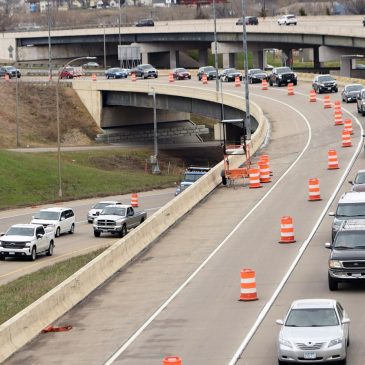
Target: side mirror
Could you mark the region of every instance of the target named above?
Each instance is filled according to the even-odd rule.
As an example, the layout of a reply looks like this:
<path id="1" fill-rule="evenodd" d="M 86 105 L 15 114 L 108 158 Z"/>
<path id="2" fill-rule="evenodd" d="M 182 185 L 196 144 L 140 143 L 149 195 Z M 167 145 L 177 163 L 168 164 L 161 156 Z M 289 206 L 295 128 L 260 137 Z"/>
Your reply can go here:
<path id="1" fill-rule="evenodd" d="M 0 236 L 4 236 L 5 234 L 6 233 L 2 232 L 1 231 Z"/>
<path id="2" fill-rule="evenodd" d="M 335 212 L 329 212 L 328 215 L 331 216 L 335 216 Z"/>
<path id="3" fill-rule="evenodd" d="M 275 324 L 282 325 L 284 324 L 283 320 L 279 319 L 278 318 L 275 322 L 277 323 Z"/>
<path id="4" fill-rule="evenodd" d="M 65 217 L 61 217 L 60 220 L 61 221 L 65 220 Z"/>
<path id="5" fill-rule="evenodd" d="M 326 242 L 325 244 L 325 248 L 331 248 L 331 243 L 330 242 Z"/>
<path id="6" fill-rule="evenodd" d="M 345 324 L 350 323 L 350 319 L 346 317 L 345 316 L 342 320 L 342 324 Z"/>
<path id="7" fill-rule="evenodd" d="M 37 239 L 38 239 L 43 237 L 43 234 L 37 234 Z"/>
<path id="8" fill-rule="evenodd" d="M 348 181 L 349 183 L 353 185 L 353 181 Z"/>

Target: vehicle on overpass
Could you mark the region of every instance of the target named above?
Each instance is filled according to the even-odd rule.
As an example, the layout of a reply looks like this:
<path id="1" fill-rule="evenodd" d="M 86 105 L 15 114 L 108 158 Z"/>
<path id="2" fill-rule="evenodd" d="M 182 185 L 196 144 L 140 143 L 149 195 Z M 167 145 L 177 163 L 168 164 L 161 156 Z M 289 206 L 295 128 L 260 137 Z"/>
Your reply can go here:
<path id="1" fill-rule="evenodd" d="M 148 77 L 157 78 L 158 76 L 158 71 L 152 65 L 148 64 L 141 64 L 135 67 L 136 68 L 131 69 L 130 73 L 133 74 L 133 73 L 138 77 L 145 79 L 150 78 Z"/>
<path id="2" fill-rule="evenodd" d="M 287 25 L 285 26 L 292 25 L 297 25 L 297 19 L 295 15 L 291 14 L 287 14 L 280 17 L 277 22 L 278 22 L 278 25 Z"/>
<path id="3" fill-rule="evenodd" d="M 89 210 L 89 211 L 87 214 L 87 221 L 90 223 L 92 223 L 96 217 L 100 215 L 104 208 L 110 205 L 122 205 L 122 203 L 117 201 L 101 201 L 97 203 Z"/>
<path id="4" fill-rule="evenodd" d="M 242 74 L 242 73 L 234 68 L 227 68 L 223 70 L 219 75 L 220 80 L 226 82 L 234 82 L 236 78 L 237 76 L 241 82 L 243 77 Z"/>
<path id="5" fill-rule="evenodd" d="M 328 75 L 316 75 L 313 80 L 312 84 L 312 88 L 316 91 L 317 95 L 323 92 L 338 92 L 338 87 L 336 79 L 331 75 L 327 74 Z"/>
<path id="6" fill-rule="evenodd" d="M 143 223 L 147 218 L 147 213 L 143 211 L 136 212 L 131 205 L 116 205 L 110 205 L 105 207 L 98 217 L 94 219 L 93 223 L 94 237 L 100 237 L 101 233 L 107 233 L 116 234 L 123 238 L 127 234 L 129 229 L 135 228 L 139 225 Z"/>
<path id="7" fill-rule="evenodd" d="M 350 282 L 365 281 L 365 219 L 355 219 L 353 220 L 347 220 L 342 222 L 341 226 L 332 243 L 325 243 L 325 247 L 330 249 L 331 251 L 328 263 L 328 285 L 330 290 L 333 291 L 338 290 L 338 284 L 342 282 Z"/>
<path id="8" fill-rule="evenodd" d="M 249 69 L 248 72 L 247 76 L 249 84 L 257 83 L 261 83 L 263 79 L 264 80 L 268 81 L 268 74 L 264 71 L 260 69 Z"/>
<path id="9" fill-rule="evenodd" d="M 258 25 L 258 18 L 255 16 L 246 16 L 245 19 L 245 24 L 248 25 Z M 236 25 L 243 25 L 243 16 L 236 21 Z"/>
<path id="10" fill-rule="evenodd" d="M 358 113 L 361 113 L 364 117 L 365 115 L 365 89 L 363 89 L 358 93 L 357 97 L 356 102 L 357 100 L 357 109 Z"/>
<path id="11" fill-rule="evenodd" d="M 137 27 L 153 26 L 155 25 L 153 19 L 149 18 L 147 19 L 141 19 L 136 22 L 135 25 Z"/>
<path id="12" fill-rule="evenodd" d="M 286 85 L 290 83 L 297 85 L 297 75 L 292 71 L 290 67 L 277 67 L 272 69 L 272 73 L 269 76 L 269 83 L 271 87 L 275 84 L 280 87 L 282 85 Z"/>
<path id="13" fill-rule="evenodd" d="M 182 180 L 177 188 L 176 187 L 175 196 L 176 196 L 185 190 L 205 174 L 211 169 L 208 167 L 202 167 L 190 166 L 185 170 L 183 179 Z"/>
<path id="14" fill-rule="evenodd" d="M 342 96 L 342 100 L 347 103 L 352 102 L 352 101 L 356 102 L 357 97 L 359 93 L 364 87 L 363 85 L 359 84 L 348 84 L 350 85 L 345 85 L 345 86 L 341 94 Z"/>
<path id="15" fill-rule="evenodd" d="M 35 260 L 37 255 L 41 254 L 45 254 L 52 257 L 54 246 L 54 231 L 53 227 L 48 227 L 44 228 L 43 225 L 37 224 L 16 224 L 9 228 L 6 233 L 2 233 L 0 237 L 0 260 L 5 260 L 6 257 L 25 257 L 33 261 Z"/>
<path id="16" fill-rule="evenodd" d="M 350 342 L 349 335 L 349 326 L 350 320 L 346 312 L 340 303 L 333 299 L 302 299 L 293 301 L 284 319 L 280 319 L 275 322 L 281 326 L 277 341 L 278 357 L 279 365 L 298 363 L 328 363 L 345 364 L 347 356 L 347 348 Z"/>
<path id="17" fill-rule="evenodd" d="M 105 75 L 107 79 L 111 79 L 110 78 L 114 79 L 123 78 L 127 78 L 128 76 L 129 71 L 128 70 L 123 68 L 116 67 L 114 68 L 110 68 L 105 71 Z"/>
<path id="18" fill-rule="evenodd" d="M 198 69 L 197 76 L 199 81 L 201 81 L 204 73 L 206 75 L 208 80 L 212 80 L 217 78 L 217 70 L 212 66 L 203 66 Z"/>
<path id="19" fill-rule="evenodd" d="M 176 80 L 180 80 L 191 79 L 191 73 L 187 70 L 184 68 L 174 68 L 172 71 L 173 78 Z"/>

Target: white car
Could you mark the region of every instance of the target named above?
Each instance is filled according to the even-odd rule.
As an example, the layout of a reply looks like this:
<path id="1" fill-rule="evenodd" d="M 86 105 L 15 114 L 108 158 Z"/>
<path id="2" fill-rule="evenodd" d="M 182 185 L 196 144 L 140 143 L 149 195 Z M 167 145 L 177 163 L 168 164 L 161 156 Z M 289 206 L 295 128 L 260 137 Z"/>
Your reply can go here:
<path id="1" fill-rule="evenodd" d="M 277 342 L 278 354 L 278 364 L 303 363 L 311 362 L 318 363 L 336 363 L 346 364 L 347 348 L 350 342 L 349 337 L 349 319 L 346 312 L 338 301 L 331 299 L 302 299 L 293 302 L 284 320 L 278 320 L 275 322 L 281 326 Z"/>
<path id="2" fill-rule="evenodd" d="M 92 207 L 89 211 L 87 215 L 87 221 L 90 223 L 92 223 L 95 217 L 96 218 L 101 213 L 106 206 L 113 205 L 120 205 L 123 203 L 116 201 L 100 201 Z"/>
<path id="3" fill-rule="evenodd" d="M 73 234 L 75 227 L 75 216 L 73 211 L 71 208 L 61 207 L 53 207 L 40 210 L 39 212 L 35 214 L 31 222 L 33 224 L 41 224 L 45 227 L 50 226 L 50 225 L 54 227 L 55 237 L 59 237 L 63 233 L 68 233 Z"/>
<path id="4" fill-rule="evenodd" d="M 284 15 L 280 18 L 278 20 L 278 25 L 297 25 L 297 20 L 296 16 L 292 14 L 287 14 L 289 15 Z"/>

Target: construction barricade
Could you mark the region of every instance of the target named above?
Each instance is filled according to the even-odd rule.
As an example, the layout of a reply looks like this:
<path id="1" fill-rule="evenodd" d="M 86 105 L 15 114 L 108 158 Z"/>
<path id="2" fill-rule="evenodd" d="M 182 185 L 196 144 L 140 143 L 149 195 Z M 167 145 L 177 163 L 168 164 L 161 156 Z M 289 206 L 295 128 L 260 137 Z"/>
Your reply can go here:
<path id="1" fill-rule="evenodd" d="M 317 98 L 316 100 L 316 93 L 314 89 L 311 89 L 309 93 L 309 101 L 312 102 L 316 102 Z"/>
<path id="2" fill-rule="evenodd" d="M 329 108 L 333 107 L 331 105 L 330 97 L 329 95 L 325 95 L 324 98 L 324 108 Z"/>
<path id="3" fill-rule="evenodd" d="M 338 161 L 337 152 L 334 150 L 329 150 L 328 153 L 328 168 L 329 170 L 334 169 L 339 169 L 339 165 Z"/>
<path id="4" fill-rule="evenodd" d="M 240 285 L 241 290 L 240 292 L 240 296 L 239 300 L 242 301 L 251 301 L 256 300 L 258 299 L 256 285 L 255 275 L 255 271 L 251 269 L 243 269 L 240 273 L 241 282 Z"/>
<path id="5" fill-rule="evenodd" d="M 264 90 L 268 90 L 268 83 L 266 79 L 263 79 L 261 85 L 261 89 Z"/>
<path id="6" fill-rule="evenodd" d="M 289 83 L 288 86 L 287 91 L 288 89 L 288 95 L 294 95 L 294 87 L 293 83 Z"/>
<path id="7" fill-rule="evenodd" d="M 233 86 L 237 87 L 240 87 L 241 85 L 240 78 L 241 77 L 237 76 L 235 78 L 235 85 Z"/>
<path id="8" fill-rule="evenodd" d="M 163 361 L 162 365 L 182 365 L 182 361 L 180 357 L 176 356 L 168 356 L 164 358 Z"/>
<path id="9" fill-rule="evenodd" d="M 132 193 L 131 196 L 131 206 L 133 207 L 137 207 L 139 206 L 138 199 L 138 194 L 134 193 Z"/>
<path id="10" fill-rule="evenodd" d="M 291 243 L 295 242 L 294 233 L 294 229 L 292 217 L 288 216 L 283 216 L 281 219 L 281 237 L 279 243 Z"/>
<path id="11" fill-rule="evenodd" d="M 346 131 L 347 129 L 350 133 L 351 136 L 353 133 L 352 120 L 350 119 L 345 119 L 344 123 L 344 127 Z"/>
<path id="12" fill-rule="evenodd" d="M 260 172 L 259 168 L 250 168 L 249 171 L 249 188 L 259 188 L 261 187 L 260 178 Z"/>
<path id="13" fill-rule="evenodd" d="M 351 136 L 349 131 L 345 129 L 342 132 L 342 147 L 351 147 L 352 145 Z"/>
<path id="14" fill-rule="evenodd" d="M 309 193 L 308 200 L 311 201 L 316 201 L 321 200 L 320 193 L 319 179 L 315 178 L 311 178 L 310 180 L 309 178 Z"/>

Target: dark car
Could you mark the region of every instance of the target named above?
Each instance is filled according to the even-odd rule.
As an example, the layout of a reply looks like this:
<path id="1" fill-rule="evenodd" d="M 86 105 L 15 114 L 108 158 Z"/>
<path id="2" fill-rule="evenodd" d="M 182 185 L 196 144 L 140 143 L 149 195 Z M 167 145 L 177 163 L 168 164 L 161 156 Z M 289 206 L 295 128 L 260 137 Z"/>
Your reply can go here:
<path id="1" fill-rule="evenodd" d="M 272 69 L 272 72 L 269 77 L 269 83 L 271 87 L 275 84 L 280 87 L 280 86 L 284 84 L 286 85 L 290 83 L 292 83 L 297 86 L 297 75 L 288 67 L 278 67 Z"/>
<path id="2" fill-rule="evenodd" d="M 81 75 L 81 73 L 73 67 L 69 66 L 60 69 L 58 74 L 60 79 L 71 79 L 82 76 Z"/>
<path id="3" fill-rule="evenodd" d="M 347 103 L 352 102 L 352 101 L 356 102 L 357 95 L 358 95 L 360 91 L 364 88 L 364 86 L 360 84 L 348 84 L 350 85 L 345 85 L 345 86 L 342 92 L 342 100 Z"/>
<path id="4" fill-rule="evenodd" d="M 9 78 L 16 77 L 20 78 L 21 77 L 21 73 L 20 70 L 15 68 L 16 67 L 10 66 L 4 66 L 0 67 L 0 77 L 3 77 L 8 74 Z"/>
<path id="5" fill-rule="evenodd" d="M 154 26 L 154 22 L 153 19 L 142 19 L 138 21 L 135 24 L 136 27 L 153 26 Z"/>
<path id="6" fill-rule="evenodd" d="M 157 78 L 158 76 L 158 71 L 152 65 L 148 64 L 141 64 L 137 66 L 130 71 L 132 75 L 133 73 L 138 77 L 140 77 L 146 79 L 150 77 Z"/>
<path id="7" fill-rule="evenodd" d="M 258 25 L 258 18 L 255 16 L 246 16 L 245 19 L 245 24 L 248 25 Z M 243 19 L 242 17 L 237 20 L 236 25 L 243 25 Z"/>
<path id="8" fill-rule="evenodd" d="M 206 75 L 208 80 L 212 80 L 217 78 L 217 70 L 212 66 L 202 66 L 204 67 L 200 67 L 197 73 L 198 80 L 201 81 L 202 79 L 203 74 L 205 74 Z"/>
<path id="9" fill-rule="evenodd" d="M 173 78 L 177 80 L 191 79 L 191 75 L 189 71 L 184 68 L 176 68 L 172 70 Z"/>
<path id="10" fill-rule="evenodd" d="M 236 77 L 239 77 L 239 80 L 242 81 L 242 73 L 237 70 L 234 68 L 228 68 L 226 69 L 225 69 L 220 73 L 219 78 L 223 81 L 227 82 L 231 82 L 235 81 Z"/>
<path id="11" fill-rule="evenodd" d="M 105 75 L 107 79 L 111 78 L 114 79 L 123 78 L 127 78 L 128 76 L 128 70 L 126 69 L 115 67 L 117 68 L 110 68 L 105 71 Z"/>
<path id="12" fill-rule="evenodd" d="M 333 76 L 332 76 L 328 74 L 326 75 L 319 75 L 315 76 L 314 81 L 313 79 L 312 88 L 317 92 L 315 93 L 319 94 L 323 92 L 338 92 L 338 88 L 337 83 Z"/>
<path id="13" fill-rule="evenodd" d="M 248 82 L 252 84 L 255 83 L 261 83 L 263 79 L 264 80 L 268 80 L 268 74 L 264 71 L 260 69 L 249 69 L 247 74 Z"/>
<path id="14" fill-rule="evenodd" d="M 352 184 L 352 191 L 360 192 L 364 192 L 365 190 L 365 170 L 359 170 L 356 174 L 355 178 L 353 181 L 349 181 L 350 184 Z"/>

